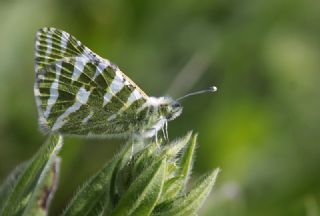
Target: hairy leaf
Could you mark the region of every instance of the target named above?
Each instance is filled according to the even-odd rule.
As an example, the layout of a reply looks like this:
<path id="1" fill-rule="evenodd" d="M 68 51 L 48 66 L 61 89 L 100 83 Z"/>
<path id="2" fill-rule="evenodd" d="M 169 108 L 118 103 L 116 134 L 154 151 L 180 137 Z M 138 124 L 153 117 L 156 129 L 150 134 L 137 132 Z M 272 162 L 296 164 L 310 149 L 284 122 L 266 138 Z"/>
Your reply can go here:
<path id="1" fill-rule="evenodd" d="M 39 180 L 44 172 L 50 169 L 50 165 L 55 158 L 62 146 L 62 137 L 58 135 L 52 135 L 47 141 L 41 148 L 28 164 L 14 185 L 12 190 L 6 200 L 3 207 L 2 211 L 0 215 L 5 216 L 9 216 L 22 215 L 30 200 L 34 192 L 39 186 Z"/>
<path id="2" fill-rule="evenodd" d="M 112 213 L 112 216 L 131 216 L 135 215 L 144 216 L 148 216 L 152 211 L 161 193 L 164 182 L 165 177 L 165 173 L 166 159 L 155 161 L 150 167 L 140 174 L 140 176 L 132 183 L 127 192 L 119 202 L 115 209 Z"/>
<path id="3" fill-rule="evenodd" d="M 111 182 L 112 176 L 121 161 L 130 156 L 131 152 L 131 145 L 126 145 L 116 157 L 111 161 L 106 164 L 103 169 L 102 169 L 84 185 L 74 197 L 62 215 L 66 216 L 70 216 L 77 215 L 87 216 L 91 215 L 93 216 L 101 214 L 104 210 L 105 207 L 109 206 L 110 197 L 111 189 Z"/>
<path id="4" fill-rule="evenodd" d="M 215 180 L 219 172 L 219 169 L 217 169 L 208 175 L 206 175 L 199 179 L 195 185 L 187 195 L 181 196 L 175 200 L 170 201 L 166 202 L 161 205 L 159 205 L 153 215 L 170 216 L 183 216 L 194 215 L 197 211 L 200 208 L 210 192 L 215 182 Z"/>
<path id="5" fill-rule="evenodd" d="M 185 190 L 186 185 L 191 174 L 193 162 L 194 160 L 195 149 L 197 141 L 197 134 L 193 136 L 191 142 L 190 141 L 184 150 L 179 162 L 180 170 L 179 174 L 184 180 L 183 187 Z"/>
<path id="6" fill-rule="evenodd" d="M 6 179 L 2 184 L 0 187 L 0 213 L 6 200 L 10 194 L 13 189 L 14 186 L 24 170 L 28 163 L 28 161 L 26 161 L 16 167 L 12 172 Z"/>
<path id="7" fill-rule="evenodd" d="M 52 164 L 48 164 L 49 169 L 45 169 L 42 173 L 38 182 L 35 190 L 23 215 L 26 216 L 43 216 L 48 215 L 48 213 L 49 205 L 56 189 L 56 188 L 58 181 L 60 158 L 56 156 L 53 160 L 49 160 Z"/>

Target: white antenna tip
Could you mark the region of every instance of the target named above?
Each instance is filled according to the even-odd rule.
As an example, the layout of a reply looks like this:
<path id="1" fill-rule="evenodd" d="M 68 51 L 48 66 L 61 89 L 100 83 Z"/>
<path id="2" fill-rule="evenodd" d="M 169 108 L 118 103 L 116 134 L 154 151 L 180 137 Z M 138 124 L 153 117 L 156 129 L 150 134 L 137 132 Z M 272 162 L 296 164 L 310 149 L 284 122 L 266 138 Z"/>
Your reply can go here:
<path id="1" fill-rule="evenodd" d="M 211 86 L 211 87 L 207 89 L 194 92 L 188 94 L 181 97 L 176 100 L 179 101 L 187 97 L 200 94 L 205 93 L 212 92 L 216 92 L 218 88 L 215 86 Z"/>
<path id="2" fill-rule="evenodd" d="M 211 86 L 210 88 L 212 92 L 215 92 L 219 89 L 215 86 Z"/>

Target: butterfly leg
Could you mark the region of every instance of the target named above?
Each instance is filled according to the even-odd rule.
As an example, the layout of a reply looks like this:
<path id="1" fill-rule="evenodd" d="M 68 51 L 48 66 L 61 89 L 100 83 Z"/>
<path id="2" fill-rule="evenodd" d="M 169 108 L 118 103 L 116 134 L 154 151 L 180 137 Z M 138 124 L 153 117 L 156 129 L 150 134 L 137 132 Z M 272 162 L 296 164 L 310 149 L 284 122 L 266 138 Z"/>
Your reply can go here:
<path id="1" fill-rule="evenodd" d="M 169 141 L 168 130 L 168 124 L 169 123 L 165 122 L 163 127 L 161 128 L 163 136 L 166 141 Z"/>
<path id="2" fill-rule="evenodd" d="M 163 136 L 166 141 L 166 136 L 165 131 L 163 126 L 162 129 L 161 128 Z"/>
<path id="3" fill-rule="evenodd" d="M 154 133 L 154 138 L 158 148 L 160 149 L 160 146 L 158 140 L 158 130 L 156 128 L 152 128 L 152 130 L 156 131 Z"/>
<path id="4" fill-rule="evenodd" d="M 166 121 L 164 125 L 166 137 L 166 140 L 169 141 L 168 128 L 168 122 Z"/>

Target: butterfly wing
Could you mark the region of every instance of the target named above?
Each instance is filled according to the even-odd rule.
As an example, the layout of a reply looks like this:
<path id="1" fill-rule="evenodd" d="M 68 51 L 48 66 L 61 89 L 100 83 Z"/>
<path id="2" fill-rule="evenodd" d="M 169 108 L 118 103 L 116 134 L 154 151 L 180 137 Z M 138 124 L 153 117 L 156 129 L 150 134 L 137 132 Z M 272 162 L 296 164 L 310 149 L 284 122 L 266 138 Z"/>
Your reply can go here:
<path id="1" fill-rule="evenodd" d="M 137 111 L 146 101 L 148 96 L 140 89 L 113 64 L 111 62 L 100 57 L 83 45 L 77 39 L 65 32 L 52 28 L 44 28 L 37 31 L 35 64 L 36 70 L 36 81 L 34 87 L 34 92 L 38 108 L 40 128 L 45 132 L 58 132 L 64 134 L 86 135 L 87 134 L 108 136 L 109 135 L 119 135 L 132 132 L 137 125 L 135 121 Z"/>

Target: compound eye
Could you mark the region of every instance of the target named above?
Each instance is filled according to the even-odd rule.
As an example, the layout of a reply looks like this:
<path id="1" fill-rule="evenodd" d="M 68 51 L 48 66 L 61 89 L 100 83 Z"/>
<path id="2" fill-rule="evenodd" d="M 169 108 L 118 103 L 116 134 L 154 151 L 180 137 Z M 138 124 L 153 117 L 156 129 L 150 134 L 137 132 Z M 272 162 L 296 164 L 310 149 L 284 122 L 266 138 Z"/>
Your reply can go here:
<path id="1" fill-rule="evenodd" d="M 173 102 L 171 106 L 174 108 L 180 108 L 181 107 L 180 103 L 176 102 Z"/>

